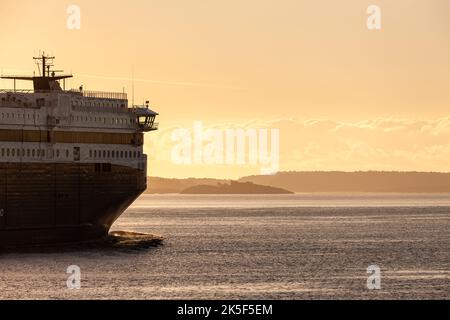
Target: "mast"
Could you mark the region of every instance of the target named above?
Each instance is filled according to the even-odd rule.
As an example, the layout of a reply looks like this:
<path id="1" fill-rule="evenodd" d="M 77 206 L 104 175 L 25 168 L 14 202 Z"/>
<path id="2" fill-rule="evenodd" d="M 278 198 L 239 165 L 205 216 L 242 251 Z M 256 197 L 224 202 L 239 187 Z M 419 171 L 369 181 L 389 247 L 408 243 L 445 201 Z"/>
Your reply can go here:
<path id="1" fill-rule="evenodd" d="M 44 51 L 42 54 L 42 56 L 38 57 L 33 57 L 33 58 L 39 66 L 39 60 L 42 61 L 42 77 L 46 78 L 46 71 L 48 71 L 48 78 L 50 75 L 50 67 L 53 66 L 53 60 L 56 58 L 53 56 L 46 56 Z M 51 63 L 48 63 L 49 60 L 51 60 Z"/>
<path id="2" fill-rule="evenodd" d="M 33 58 L 38 66 L 39 71 L 43 73 L 39 76 L 1 76 L 0 78 L 5 79 L 11 79 L 15 81 L 17 80 L 32 81 L 34 88 L 35 92 L 40 91 L 62 91 L 58 81 L 67 79 L 73 77 L 72 75 L 56 75 L 56 72 L 63 72 L 60 70 L 50 70 L 53 65 L 54 56 L 46 56 L 44 52 L 43 52 L 42 56 L 37 57 L 33 57 Z"/>

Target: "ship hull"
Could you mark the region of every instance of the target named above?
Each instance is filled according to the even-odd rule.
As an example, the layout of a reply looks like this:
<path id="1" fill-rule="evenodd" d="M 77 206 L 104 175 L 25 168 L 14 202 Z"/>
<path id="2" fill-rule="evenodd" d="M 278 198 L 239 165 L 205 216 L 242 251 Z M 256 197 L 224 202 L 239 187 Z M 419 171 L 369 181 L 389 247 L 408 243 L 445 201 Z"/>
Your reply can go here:
<path id="1" fill-rule="evenodd" d="M 125 166 L 107 164 L 63 163 L 44 164 L 36 163 L 8 163 L 0 165 L 0 247 L 12 247 L 68 243 L 97 240 L 107 236 L 111 226 L 118 218 L 146 188 L 146 176 L 145 171 Z"/>

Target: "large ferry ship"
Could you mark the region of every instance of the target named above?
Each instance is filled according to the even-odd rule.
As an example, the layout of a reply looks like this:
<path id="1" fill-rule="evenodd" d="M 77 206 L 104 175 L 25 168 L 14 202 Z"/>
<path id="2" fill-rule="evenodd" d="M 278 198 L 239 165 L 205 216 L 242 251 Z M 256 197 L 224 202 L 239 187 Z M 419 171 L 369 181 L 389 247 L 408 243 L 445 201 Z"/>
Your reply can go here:
<path id="1" fill-rule="evenodd" d="M 81 87 L 76 90 L 65 90 L 66 79 L 73 77 L 52 71 L 54 57 L 43 55 L 34 59 L 39 67 L 39 75 L 29 76 L 1 76 L 14 82 L 14 89 L 0 90 L 0 247 L 49 244 L 95 240 L 107 236 L 111 226 L 115 221 L 146 188 L 147 172 L 147 156 L 143 153 L 144 133 L 159 129 L 155 120 L 157 113 L 149 109 L 148 102 L 143 106 L 129 106 L 126 93 L 114 93 L 86 91 Z M 16 80 L 33 82 L 33 90 L 16 90 Z"/>

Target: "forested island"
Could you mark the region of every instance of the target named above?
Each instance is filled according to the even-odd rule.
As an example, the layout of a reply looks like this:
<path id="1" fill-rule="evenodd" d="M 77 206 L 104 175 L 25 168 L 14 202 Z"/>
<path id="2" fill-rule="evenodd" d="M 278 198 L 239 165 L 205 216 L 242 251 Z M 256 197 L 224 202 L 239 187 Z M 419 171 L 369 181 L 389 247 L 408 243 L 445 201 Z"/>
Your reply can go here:
<path id="1" fill-rule="evenodd" d="M 232 181 L 229 183 L 220 183 L 216 185 L 199 185 L 190 187 L 180 192 L 182 194 L 292 194 L 293 192 L 280 188 L 260 185 L 255 184 L 250 182 L 246 182 L 242 183 L 240 182 Z"/>

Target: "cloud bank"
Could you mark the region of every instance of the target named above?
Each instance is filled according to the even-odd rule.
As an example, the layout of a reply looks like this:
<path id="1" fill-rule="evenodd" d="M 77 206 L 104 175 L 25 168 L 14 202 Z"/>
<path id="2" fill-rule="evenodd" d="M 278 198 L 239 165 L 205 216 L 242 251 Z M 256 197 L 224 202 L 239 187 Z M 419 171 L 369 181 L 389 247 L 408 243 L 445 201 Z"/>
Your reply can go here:
<path id="1" fill-rule="evenodd" d="M 255 129 L 266 128 L 280 130 L 280 171 L 330 171 L 335 170 L 346 171 L 375 170 L 392 171 L 433 171 L 446 172 L 450 171 L 450 117 L 433 120 L 422 120 L 383 118 L 354 122 L 341 122 L 328 119 L 314 119 L 303 121 L 292 119 L 280 119 L 272 121 L 257 121 L 241 124 L 225 124 L 204 127 L 224 130 L 240 128 L 245 129 L 251 128 Z M 171 162 L 170 155 L 175 143 L 171 139 L 171 134 L 175 128 L 163 128 L 158 133 L 147 136 L 146 150 L 149 155 L 149 168 L 153 175 L 184 177 L 188 176 L 205 177 L 237 177 L 250 174 L 258 174 L 258 168 L 247 165 L 243 166 L 222 166 L 177 166 Z M 184 128 L 191 129 L 193 124 L 187 124 Z"/>

